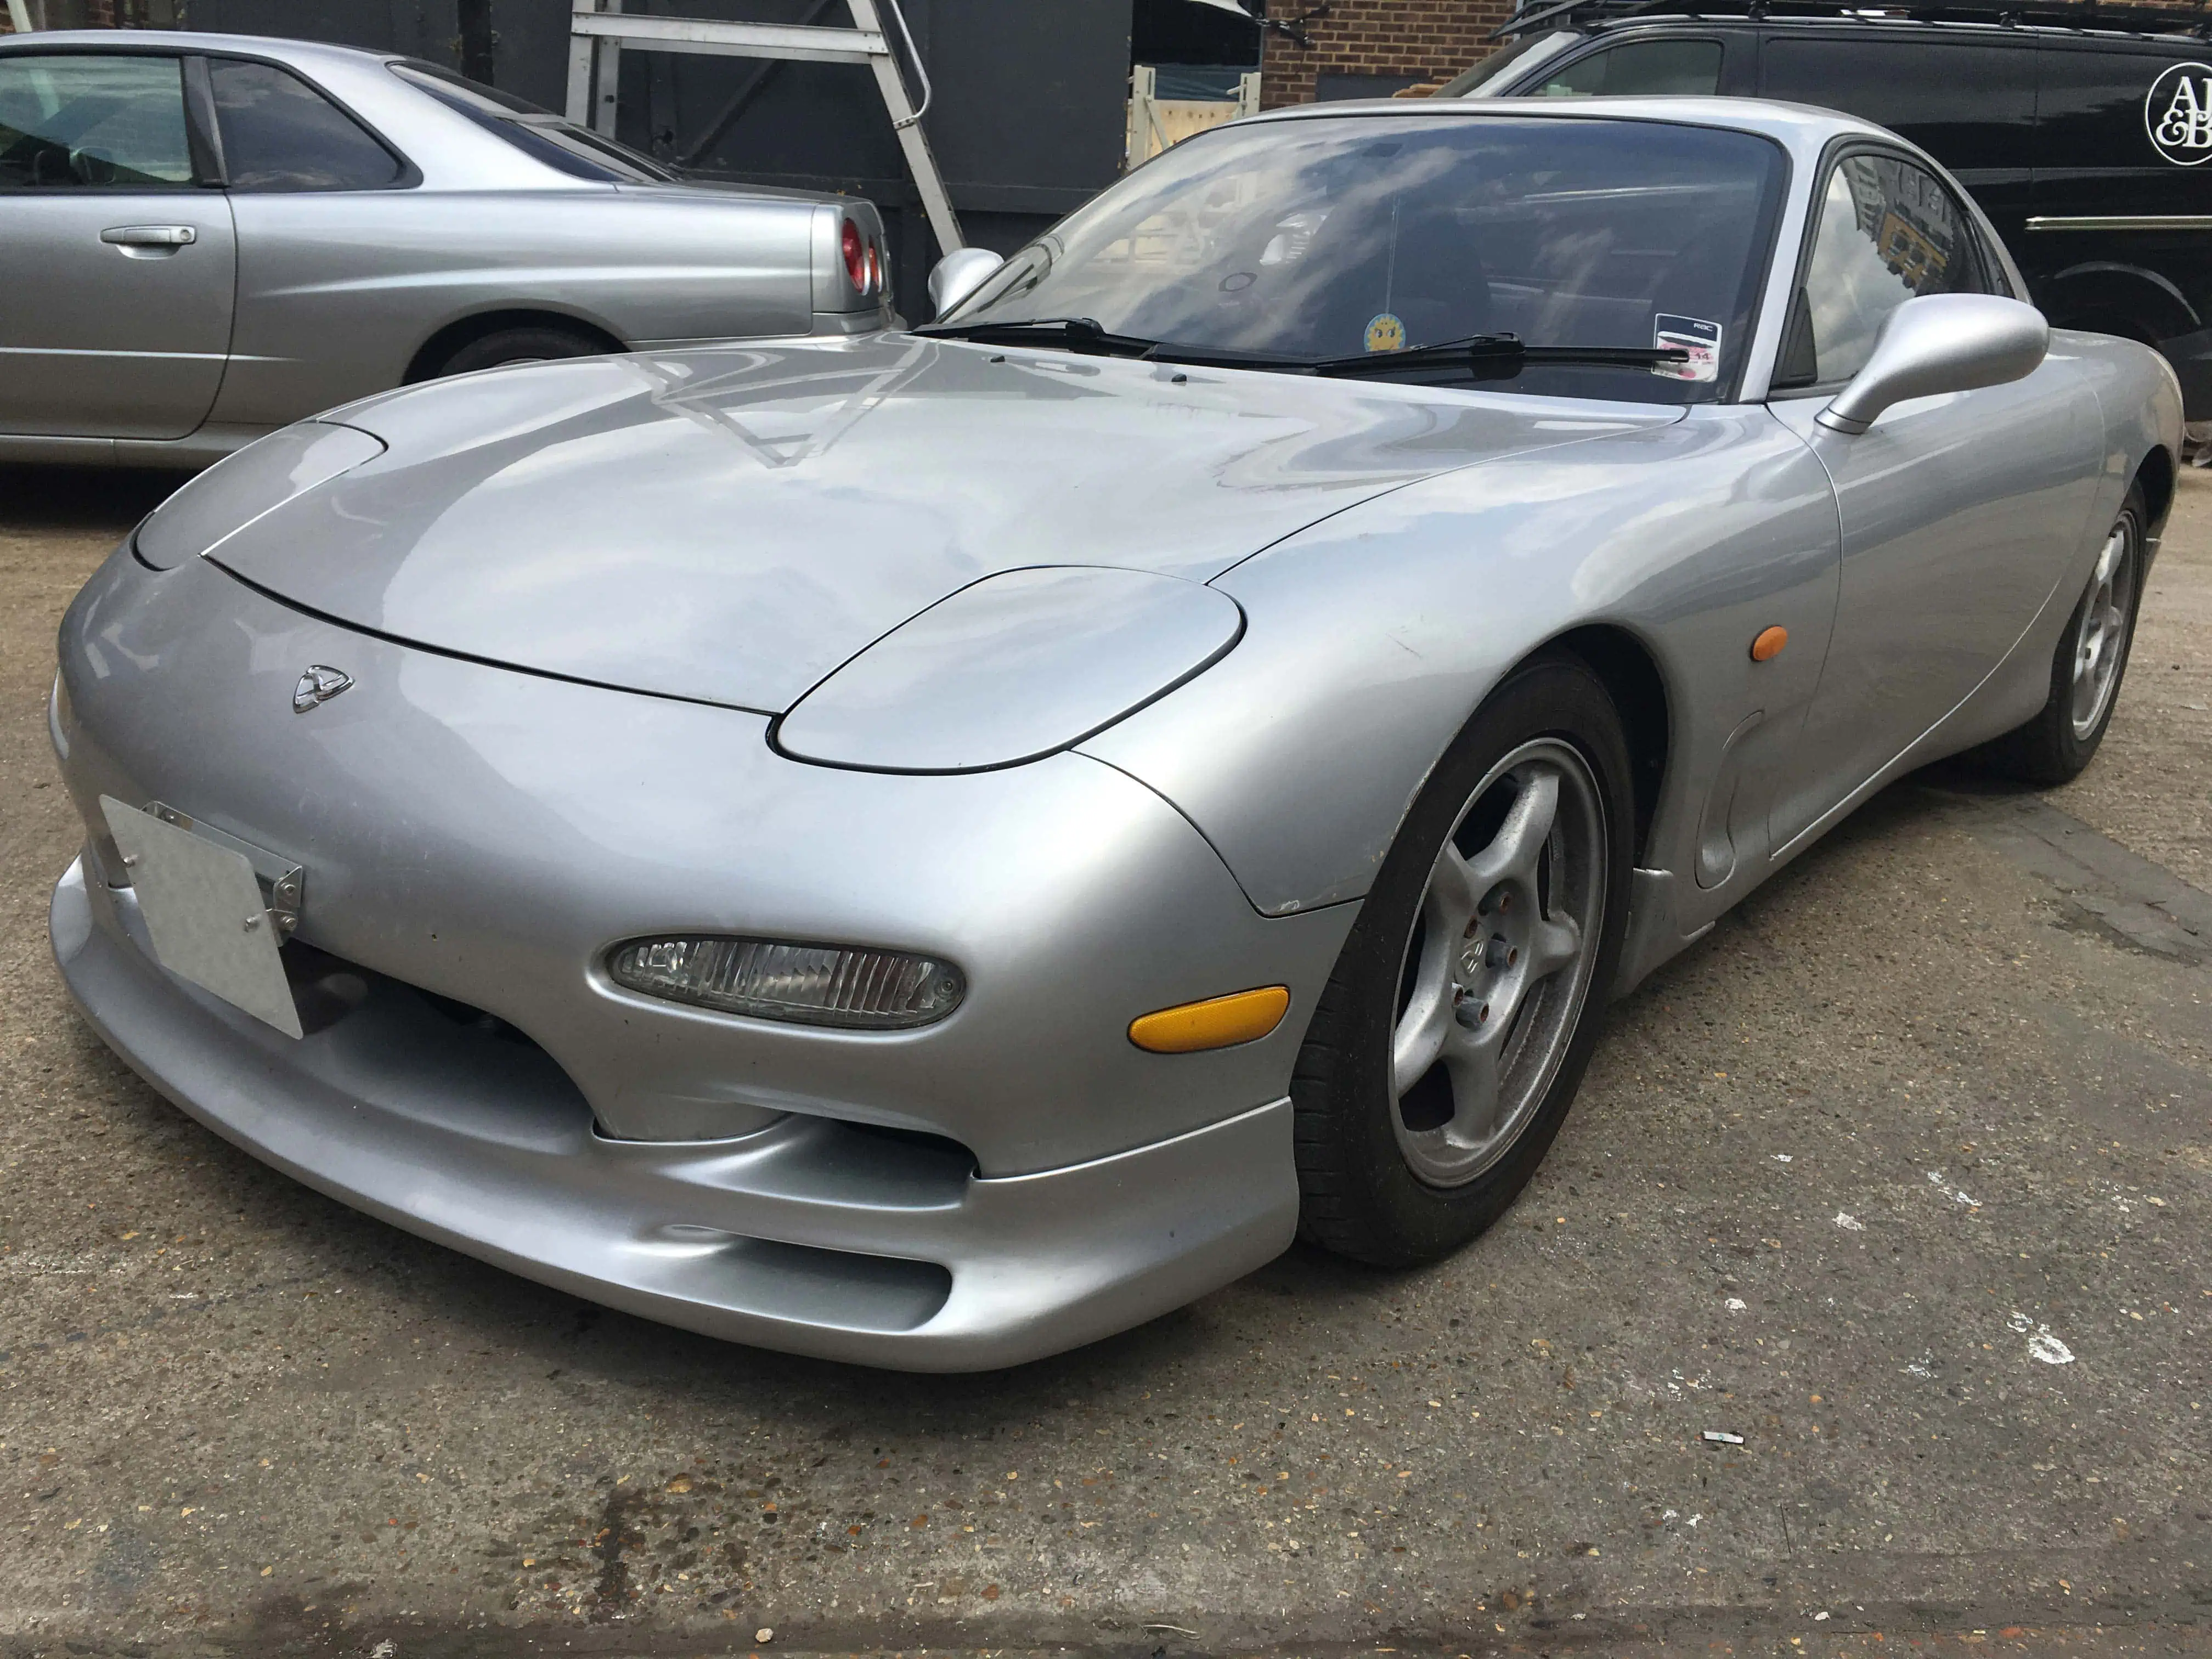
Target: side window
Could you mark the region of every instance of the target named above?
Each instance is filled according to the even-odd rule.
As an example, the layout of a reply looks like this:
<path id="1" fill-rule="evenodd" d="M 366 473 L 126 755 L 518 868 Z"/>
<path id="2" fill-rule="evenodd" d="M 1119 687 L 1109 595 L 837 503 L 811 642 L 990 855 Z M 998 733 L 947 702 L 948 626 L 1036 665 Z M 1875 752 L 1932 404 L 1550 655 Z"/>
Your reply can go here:
<path id="1" fill-rule="evenodd" d="M 403 164 L 360 125 L 297 76 L 271 64 L 216 58 L 209 66 L 221 131 L 226 171 L 234 189 L 279 191 L 364 190 L 390 186 L 403 175 Z"/>
<path id="2" fill-rule="evenodd" d="M 43 188 L 140 190 L 191 186 L 194 177 L 185 123 L 181 62 L 176 58 L 113 54 L 10 56 L 0 58 L 0 190 Z"/>
<path id="3" fill-rule="evenodd" d="M 1711 95 L 1717 93 L 1723 51 L 1719 41 L 1695 40 L 1655 40 L 1625 44 L 1582 58 L 1547 76 L 1534 91 L 1534 96 L 1595 96 Z"/>
<path id="4" fill-rule="evenodd" d="M 1778 387 L 1831 383 L 1848 379 L 1865 365 L 1883 322 L 1906 299 L 1933 294 L 1987 292 L 1978 235 L 1956 201 L 1933 175 L 1911 162 L 1888 155 L 1861 153 L 1838 162 L 1818 207 L 1819 220 L 1810 258 L 1786 332 L 1776 378 Z"/>

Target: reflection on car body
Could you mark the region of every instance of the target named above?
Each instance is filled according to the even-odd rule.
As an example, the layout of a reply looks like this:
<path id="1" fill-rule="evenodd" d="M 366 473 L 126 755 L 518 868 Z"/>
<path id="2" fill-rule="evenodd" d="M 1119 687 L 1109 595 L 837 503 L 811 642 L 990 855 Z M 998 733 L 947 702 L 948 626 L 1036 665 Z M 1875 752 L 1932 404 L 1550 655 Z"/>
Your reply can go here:
<path id="1" fill-rule="evenodd" d="M 86 586 L 64 624 L 52 732 L 88 838 L 54 893 L 52 936 L 71 993 L 107 1042 L 192 1114 L 329 1194 L 517 1271 L 652 1316 L 762 1345 L 887 1365 L 951 1370 L 1012 1364 L 1119 1330 L 1230 1280 L 1304 1237 L 1367 1261 L 1418 1262 L 1465 1246 L 1514 1201 L 1570 1109 L 1606 1006 L 1893 776 L 1966 748 L 2032 779 L 2077 773 L 2102 738 L 2172 489 L 2180 404 L 2171 371 L 2141 345 L 2049 331 L 1985 222 L 1925 155 L 1849 118 L 1747 101 L 1662 100 L 1580 105 L 1328 106 L 1233 123 L 1167 151 L 1008 260 L 963 250 L 933 277 L 947 313 L 930 328 L 560 362 L 377 396 L 250 447 L 179 491 Z M 305 883 L 289 942 L 117 857 L 149 802 L 223 836 L 231 906 L 261 869 Z M 281 966 L 295 988 L 301 1036 L 225 997 Z M 301 674 L 346 675 L 344 695 L 295 713 Z"/>

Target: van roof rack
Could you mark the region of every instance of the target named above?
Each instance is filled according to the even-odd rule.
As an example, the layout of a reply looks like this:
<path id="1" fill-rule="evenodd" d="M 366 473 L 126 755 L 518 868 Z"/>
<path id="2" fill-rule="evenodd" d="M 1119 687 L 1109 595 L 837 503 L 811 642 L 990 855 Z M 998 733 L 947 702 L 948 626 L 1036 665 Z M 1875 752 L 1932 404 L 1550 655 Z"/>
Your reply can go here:
<path id="1" fill-rule="evenodd" d="M 1745 19 L 1754 21 L 1781 18 L 1837 18 L 1874 22 L 1971 22 L 2005 26 L 2041 26 L 2137 34 L 2187 34 L 2212 39 L 2212 15 L 2208 15 L 2207 0 L 1891 0 L 1891 3 L 1849 3 L 1847 0 L 1522 0 L 1516 12 L 1489 37 L 1506 40 L 1546 26 L 1577 29 L 1643 18 Z"/>

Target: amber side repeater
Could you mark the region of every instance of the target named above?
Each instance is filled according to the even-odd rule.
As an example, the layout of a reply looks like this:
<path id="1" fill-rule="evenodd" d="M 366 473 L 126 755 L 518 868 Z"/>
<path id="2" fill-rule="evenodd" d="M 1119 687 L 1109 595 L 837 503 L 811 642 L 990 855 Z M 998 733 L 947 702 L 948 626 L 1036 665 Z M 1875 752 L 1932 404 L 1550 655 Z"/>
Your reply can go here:
<path id="1" fill-rule="evenodd" d="M 1146 1051 L 1166 1054 L 1196 1052 L 1252 1042 L 1270 1034 L 1281 1021 L 1290 1004 L 1288 988 L 1272 985 L 1153 1012 L 1133 1021 L 1127 1032 L 1133 1043 Z"/>
<path id="2" fill-rule="evenodd" d="M 1779 654 L 1789 641 L 1788 629 L 1780 626 L 1771 626 L 1759 632 L 1750 646 L 1750 655 L 1753 661 L 1765 662 Z"/>

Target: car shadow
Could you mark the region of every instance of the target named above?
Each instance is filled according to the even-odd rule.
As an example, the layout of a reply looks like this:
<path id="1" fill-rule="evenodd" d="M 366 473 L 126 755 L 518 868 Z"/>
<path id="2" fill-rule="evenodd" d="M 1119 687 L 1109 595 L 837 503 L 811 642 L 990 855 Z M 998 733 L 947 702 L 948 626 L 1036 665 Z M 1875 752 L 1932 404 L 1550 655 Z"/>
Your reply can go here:
<path id="1" fill-rule="evenodd" d="M 194 475 L 188 472 L 162 470 L 0 464 L 0 534 L 125 532 Z"/>

